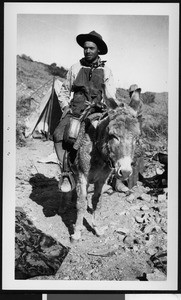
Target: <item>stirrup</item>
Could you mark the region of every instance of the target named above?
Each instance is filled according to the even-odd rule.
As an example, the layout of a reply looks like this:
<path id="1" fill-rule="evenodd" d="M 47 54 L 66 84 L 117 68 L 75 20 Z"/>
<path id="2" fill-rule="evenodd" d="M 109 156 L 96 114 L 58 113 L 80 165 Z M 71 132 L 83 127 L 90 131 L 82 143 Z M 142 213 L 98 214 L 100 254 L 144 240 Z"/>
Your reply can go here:
<path id="1" fill-rule="evenodd" d="M 61 186 L 65 177 L 67 177 L 69 181 L 71 187 L 70 191 L 67 192 L 69 192 L 75 189 L 75 185 L 76 186 L 74 178 L 71 172 L 63 172 L 61 175 L 58 186 L 61 191 Z M 64 192 L 63 190 L 62 192 Z"/>

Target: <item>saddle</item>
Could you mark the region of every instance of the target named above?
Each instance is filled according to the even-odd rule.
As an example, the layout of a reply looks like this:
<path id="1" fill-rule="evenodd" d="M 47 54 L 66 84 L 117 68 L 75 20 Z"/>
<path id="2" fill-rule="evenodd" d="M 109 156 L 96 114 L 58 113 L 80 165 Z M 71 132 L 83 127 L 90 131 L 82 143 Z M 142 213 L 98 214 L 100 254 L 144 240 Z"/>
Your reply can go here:
<path id="1" fill-rule="evenodd" d="M 74 189 L 76 185 L 74 177 L 75 172 L 74 163 L 78 149 L 80 148 L 83 142 L 85 132 L 89 132 L 89 133 L 91 140 L 96 140 L 96 128 L 99 122 L 107 113 L 103 112 L 89 113 L 89 109 L 83 113 L 85 114 L 79 118 L 72 116 L 71 115 L 70 121 L 65 130 L 64 135 L 64 148 L 66 149 L 64 154 L 63 161 L 63 170 L 61 178 L 59 184 L 61 186 L 64 177 L 67 177 L 70 183 L 72 188 L 71 190 L 73 190 Z"/>

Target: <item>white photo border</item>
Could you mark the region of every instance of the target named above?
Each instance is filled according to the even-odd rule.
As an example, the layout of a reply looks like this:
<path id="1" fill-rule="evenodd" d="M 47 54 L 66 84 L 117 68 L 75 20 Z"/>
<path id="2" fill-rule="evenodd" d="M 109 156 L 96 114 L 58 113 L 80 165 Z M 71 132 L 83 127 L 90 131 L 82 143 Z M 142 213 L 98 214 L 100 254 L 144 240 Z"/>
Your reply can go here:
<path id="1" fill-rule="evenodd" d="M 4 109 L 4 129 L 3 152 L 3 163 L 4 167 L 3 174 L 3 233 L 2 238 L 3 242 L 2 263 L 2 290 L 43 291 L 58 291 L 65 290 L 69 291 L 84 290 L 82 291 L 92 290 L 96 291 L 100 290 L 104 291 L 108 290 L 119 291 L 176 291 L 178 288 L 178 250 L 178 155 L 178 115 L 179 71 L 179 4 L 175 3 L 104 3 L 104 6 L 100 3 L 20 3 L 4 3 Z M 169 107 L 169 113 L 168 118 L 169 122 L 168 139 L 168 155 L 169 159 L 168 168 L 169 197 L 168 206 L 168 272 L 166 281 L 125 281 L 121 282 L 115 281 L 99 281 L 37 280 L 14 280 L 15 253 L 14 249 L 15 199 L 16 145 L 16 56 L 17 30 L 17 14 L 57 14 L 58 10 L 62 14 L 96 14 L 99 10 L 100 14 L 123 15 L 169 15 L 169 99 L 168 103 Z M 174 176 L 173 173 L 173 165 L 174 167 Z"/>

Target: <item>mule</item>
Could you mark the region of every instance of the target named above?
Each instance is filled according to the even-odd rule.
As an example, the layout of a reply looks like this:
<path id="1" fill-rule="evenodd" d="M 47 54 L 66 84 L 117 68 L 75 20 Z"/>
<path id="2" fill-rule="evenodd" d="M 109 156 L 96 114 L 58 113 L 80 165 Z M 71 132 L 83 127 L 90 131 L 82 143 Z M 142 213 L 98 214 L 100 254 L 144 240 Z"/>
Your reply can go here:
<path id="1" fill-rule="evenodd" d="M 77 207 L 77 218 L 74 230 L 74 234 L 71 236 L 72 240 L 79 240 L 81 236 L 81 232 L 83 228 L 83 220 L 88 208 L 92 215 L 91 221 L 91 225 L 97 236 L 101 236 L 104 232 L 103 228 L 99 227 L 97 220 L 97 215 L 100 209 L 100 199 L 102 188 L 113 171 L 114 171 L 117 177 L 125 181 L 132 173 L 132 164 L 136 142 L 140 134 L 139 122 L 136 116 L 136 111 L 127 105 L 122 105 L 108 111 L 108 115 L 100 121 L 95 130 L 95 134 L 92 134 L 93 130 L 91 126 L 89 126 L 84 135 L 82 144 L 78 150 L 75 161 L 76 173 Z M 89 204 L 87 200 L 88 188 L 89 184 L 94 184 L 94 193 Z"/>

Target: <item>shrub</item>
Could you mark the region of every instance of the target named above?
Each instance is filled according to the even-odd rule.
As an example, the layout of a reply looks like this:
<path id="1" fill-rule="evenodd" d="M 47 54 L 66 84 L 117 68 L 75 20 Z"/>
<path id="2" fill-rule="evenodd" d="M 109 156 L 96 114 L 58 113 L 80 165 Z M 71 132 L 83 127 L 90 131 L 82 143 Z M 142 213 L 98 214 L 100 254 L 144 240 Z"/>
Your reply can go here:
<path id="1" fill-rule="evenodd" d="M 67 73 L 67 70 L 66 69 L 62 67 L 59 67 L 55 64 L 57 63 L 52 63 L 52 64 L 48 66 L 48 70 L 50 74 L 54 76 L 58 76 L 62 78 L 65 78 Z"/>
<path id="2" fill-rule="evenodd" d="M 23 118 L 29 115 L 30 111 L 31 103 L 31 98 L 29 97 L 27 98 L 21 97 L 19 101 L 17 101 L 16 109 L 17 111 L 17 117 L 21 117 Z"/>
<path id="3" fill-rule="evenodd" d="M 117 88 L 116 91 L 116 99 L 121 102 L 124 102 L 128 104 L 130 101 L 130 99 L 129 94 L 127 90 L 121 88 Z"/>
<path id="4" fill-rule="evenodd" d="M 141 97 L 143 101 L 143 103 L 148 105 L 155 102 L 155 93 L 150 92 L 146 92 L 142 94 L 141 93 Z"/>
<path id="5" fill-rule="evenodd" d="M 24 54 L 22 54 L 21 57 L 22 59 L 33 62 L 32 58 L 31 57 Z"/>
<path id="6" fill-rule="evenodd" d="M 24 147 L 26 144 L 26 139 L 24 135 L 24 131 L 25 129 L 24 125 L 19 122 L 17 122 L 16 127 L 16 145 L 20 147 Z"/>
<path id="7" fill-rule="evenodd" d="M 17 114 L 16 115 L 16 145 L 20 147 L 22 147 L 26 145 L 26 139 L 24 135 L 25 127 L 25 118 L 30 115 L 31 111 L 32 111 L 31 106 L 31 102 L 32 98 L 30 97 L 26 98 L 22 97 L 17 101 L 16 110 Z"/>

